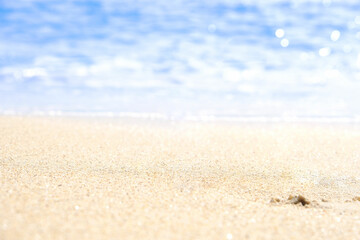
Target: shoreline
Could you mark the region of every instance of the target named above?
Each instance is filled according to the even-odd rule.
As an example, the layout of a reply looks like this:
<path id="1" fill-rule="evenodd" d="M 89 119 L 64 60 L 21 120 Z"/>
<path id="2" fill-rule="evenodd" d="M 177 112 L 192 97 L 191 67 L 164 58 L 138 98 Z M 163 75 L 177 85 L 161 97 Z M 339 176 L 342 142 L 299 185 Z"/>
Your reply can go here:
<path id="1" fill-rule="evenodd" d="M 150 112 L 106 112 L 101 111 L 97 112 L 77 111 L 32 111 L 28 112 L 16 111 L 0 111 L 0 117 L 46 117 L 69 118 L 77 118 L 88 119 L 95 118 L 126 119 L 137 120 L 135 119 L 154 120 L 172 121 L 179 122 L 203 122 L 226 123 L 226 122 L 233 123 L 311 123 L 340 124 L 360 124 L 360 116 L 299 116 L 293 115 L 273 116 L 251 115 L 204 114 L 186 114 L 182 113 L 174 114 Z"/>

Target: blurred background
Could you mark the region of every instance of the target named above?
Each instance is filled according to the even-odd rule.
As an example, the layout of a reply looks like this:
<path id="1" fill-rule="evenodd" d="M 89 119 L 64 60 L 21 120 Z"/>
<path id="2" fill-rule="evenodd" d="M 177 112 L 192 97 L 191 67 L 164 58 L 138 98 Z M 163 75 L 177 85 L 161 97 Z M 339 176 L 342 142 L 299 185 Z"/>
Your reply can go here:
<path id="1" fill-rule="evenodd" d="M 153 114 L 161 116 L 186 117 L 205 116 L 209 117 L 322 118 L 343 118 L 360 119 L 360 2 L 356 0 L 260 0 L 256 1 L 210 0 L 189 1 L 185 0 L 88 0 L 0 0 L 0 113 L 56 113 Z"/>

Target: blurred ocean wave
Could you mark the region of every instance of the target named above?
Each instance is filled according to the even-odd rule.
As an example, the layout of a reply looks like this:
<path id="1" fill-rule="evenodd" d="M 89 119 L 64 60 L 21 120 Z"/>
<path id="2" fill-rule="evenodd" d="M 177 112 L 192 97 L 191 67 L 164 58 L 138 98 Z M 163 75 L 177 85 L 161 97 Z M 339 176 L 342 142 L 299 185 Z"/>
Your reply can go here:
<path id="1" fill-rule="evenodd" d="M 4 1 L 0 3 L 0 107 L 2 113 L 15 112 L 32 113 L 36 112 L 122 113 L 144 114 L 149 113 L 168 116 L 216 117 L 286 119 L 308 118 L 325 119 L 357 119 L 360 114 L 359 96 L 360 88 L 360 5 L 358 1 L 315 0 L 223 1 L 120 1 L 109 0 L 87 1 L 68 1 L 20 0 L 16 1 Z"/>

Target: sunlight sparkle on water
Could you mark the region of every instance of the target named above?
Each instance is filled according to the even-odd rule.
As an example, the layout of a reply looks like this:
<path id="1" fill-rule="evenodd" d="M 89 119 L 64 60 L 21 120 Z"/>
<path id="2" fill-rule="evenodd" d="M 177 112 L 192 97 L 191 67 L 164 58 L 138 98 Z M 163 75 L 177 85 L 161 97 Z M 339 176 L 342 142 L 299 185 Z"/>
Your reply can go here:
<path id="1" fill-rule="evenodd" d="M 334 30 L 333 32 L 332 30 L 331 37 L 330 35 L 331 40 L 335 42 L 336 41 L 340 38 L 341 34 L 340 31 L 336 30 Z"/>
<path id="2" fill-rule="evenodd" d="M 282 29 L 277 29 L 275 33 L 275 35 L 277 38 L 281 38 L 284 37 L 285 33 L 286 32 Z"/>
<path id="3" fill-rule="evenodd" d="M 282 39 L 280 43 L 281 45 L 281 46 L 285 48 L 289 46 L 289 40 L 284 38 L 285 39 Z"/>

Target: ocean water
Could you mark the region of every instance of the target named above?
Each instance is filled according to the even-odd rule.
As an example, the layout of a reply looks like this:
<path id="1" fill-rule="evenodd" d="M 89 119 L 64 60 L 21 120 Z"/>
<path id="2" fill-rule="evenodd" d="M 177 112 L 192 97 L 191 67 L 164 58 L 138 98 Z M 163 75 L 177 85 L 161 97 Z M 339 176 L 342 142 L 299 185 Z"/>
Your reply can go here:
<path id="1" fill-rule="evenodd" d="M 342 1 L 330 0 L 311 0 L 208 1 L 203 0 L 197 1 L 136 1 L 124 0 L 70 1 L 19 0 L 20 1 L 0 1 L 0 112 L 4 114 L 70 114 L 123 115 L 194 119 L 224 118 L 229 119 L 324 119 L 338 121 L 359 121 L 360 115 L 360 2 L 353 0 Z"/>

